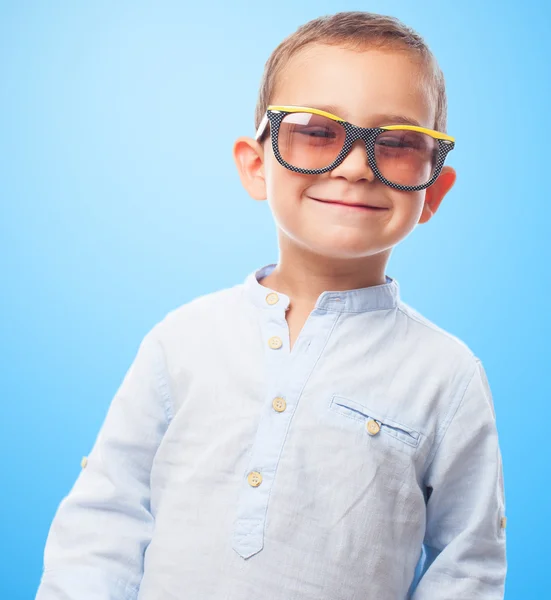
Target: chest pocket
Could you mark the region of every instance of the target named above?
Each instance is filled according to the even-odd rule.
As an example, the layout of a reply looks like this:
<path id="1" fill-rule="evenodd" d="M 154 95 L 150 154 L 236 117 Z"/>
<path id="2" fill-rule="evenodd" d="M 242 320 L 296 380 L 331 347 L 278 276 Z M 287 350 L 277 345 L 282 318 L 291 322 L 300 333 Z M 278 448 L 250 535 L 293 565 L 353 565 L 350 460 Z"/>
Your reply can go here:
<path id="1" fill-rule="evenodd" d="M 372 410 L 363 403 L 338 395 L 333 395 L 330 402 L 329 409 L 354 422 L 351 427 L 362 431 L 365 436 L 373 438 L 373 442 L 380 437 L 380 444 L 388 444 L 398 450 L 411 454 L 420 445 L 421 433 L 410 427 L 383 416 Z"/>

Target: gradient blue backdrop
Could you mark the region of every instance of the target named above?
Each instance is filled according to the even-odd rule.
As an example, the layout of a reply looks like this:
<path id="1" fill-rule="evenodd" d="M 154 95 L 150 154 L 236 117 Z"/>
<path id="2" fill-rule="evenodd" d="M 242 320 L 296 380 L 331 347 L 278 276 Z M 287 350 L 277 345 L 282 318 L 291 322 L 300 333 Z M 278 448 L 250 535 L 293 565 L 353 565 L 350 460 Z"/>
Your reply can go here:
<path id="1" fill-rule="evenodd" d="M 347 2 L 311 0 L 260 3 L 213 0 L 193 5 L 180 1 L 130 2 L 0 2 L 0 255 L 1 277 L 0 350 L 1 372 L 0 463 L 0 600 L 33 599 L 41 571 L 43 546 L 54 511 L 78 475 L 80 459 L 90 450 L 111 399 L 145 334 L 165 313 L 192 298 L 242 281 L 251 270 L 277 259 L 276 232 L 266 203 L 254 203 L 242 190 L 230 154 L 236 136 L 253 133 L 253 113 L 261 70 L 271 50 L 298 25 L 321 14 L 360 9 L 395 15 L 419 31 L 435 52 L 446 75 L 449 97 L 449 130 L 458 140 L 449 162 L 458 169 L 458 182 L 431 223 L 419 227 L 394 251 L 387 273 L 399 280 L 404 300 L 442 327 L 463 339 L 483 360 L 493 389 L 502 447 L 507 495 L 509 572 L 506 599 L 525 600 L 547 598 L 548 542 L 551 532 L 549 424 L 550 420 L 549 216 L 549 112 L 550 10 L 546 2 L 402 1 Z"/>

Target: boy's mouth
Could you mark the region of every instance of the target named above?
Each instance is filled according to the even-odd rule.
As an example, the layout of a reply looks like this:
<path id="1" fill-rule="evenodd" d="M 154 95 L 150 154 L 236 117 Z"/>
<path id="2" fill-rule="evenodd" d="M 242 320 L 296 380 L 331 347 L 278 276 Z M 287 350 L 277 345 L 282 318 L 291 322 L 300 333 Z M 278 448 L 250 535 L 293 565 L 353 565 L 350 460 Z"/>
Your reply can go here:
<path id="1" fill-rule="evenodd" d="M 358 203 L 346 202 L 341 200 L 327 199 L 323 199 L 311 197 L 310 198 L 318 202 L 340 206 L 346 209 L 353 209 L 367 211 L 384 211 L 389 209 L 386 207 L 373 205 L 365 203 Z"/>

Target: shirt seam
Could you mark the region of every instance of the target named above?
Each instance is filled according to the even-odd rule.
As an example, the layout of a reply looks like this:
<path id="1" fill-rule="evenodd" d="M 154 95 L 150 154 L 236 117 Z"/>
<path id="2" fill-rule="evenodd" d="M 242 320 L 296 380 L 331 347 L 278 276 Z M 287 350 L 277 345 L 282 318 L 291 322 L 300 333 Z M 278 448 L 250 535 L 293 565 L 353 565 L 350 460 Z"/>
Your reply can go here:
<path id="1" fill-rule="evenodd" d="M 449 332 L 444 330 L 437 326 L 433 323 L 427 322 L 419 318 L 414 314 L 412 314 L 403 309 L 401 303 L 398 303 L 396 307 L 405 317 L 411 319 L 434 332 L 439 334 L 457 343 L 467 349 L 473 358 L 474 354 L 470 348 L 465 344 L 460 339 Z"/>
<path id="2" fill-rule="evenodd" d="M 156 355 L 155 360 L 155 371 L 161 397 L 163 401 L 165 417 L 168 425 L 172 421 L 173 415 L 173 404 L 167 374 L 168 369 L 167 367 L 166 354 L 159 338 L 154 338 L 158 346 L 159 354 Z"/>
<path id="3" fill-rule="evenodd" d="M 326 307 L 321 306 L 314 309 L 317 310 L 337 313 L 358 314 L 367 312 L 371 312 L 387 310 L 393 310 L 396 308 L 396 304 L 392 306 L 389 306 L 369 308 L 354 310 Z"/>
<path id="4" fill-rule="evenodd" d="M 468 389 L 473 381 L 480 361 L 475 356 L 475 361 L 473 370 L 469 377 L 465 386 L 457 402 L 451 406 L 443 422 L 437 431 L 432 449 L 427 458 L 425 469 L 425 473 L 429 470 L 440 447 L 449 429 L 464 401 Z"/>

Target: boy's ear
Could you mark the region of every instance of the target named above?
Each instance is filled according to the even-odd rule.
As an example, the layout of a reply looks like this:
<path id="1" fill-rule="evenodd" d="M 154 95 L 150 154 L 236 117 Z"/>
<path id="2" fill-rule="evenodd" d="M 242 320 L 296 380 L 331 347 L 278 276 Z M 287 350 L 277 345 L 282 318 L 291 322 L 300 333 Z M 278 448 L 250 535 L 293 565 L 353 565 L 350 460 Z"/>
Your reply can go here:
<path id="1" fill-rule="evenodd" d="M 233 149 L 233 155 L 239 175 L 242 184 L 252 198 L 259 201 L 267 199 L 264 169 L 264 154 L 263 147 L 253 139 L 249 137 L 241 137 L 236 140 Z"/>
<path id="2" fill-rule="evenodd" d="M 425 200 L 421 216 L 419 219 L 418 223 L 425 223 L 431 219 L 438 209 L 444 197 L 450 190 L 453 186 L 456 180 L 456 172 L 451 166 L 444 166 L 438 178 L 430 187 L 426 189 Z"/>

